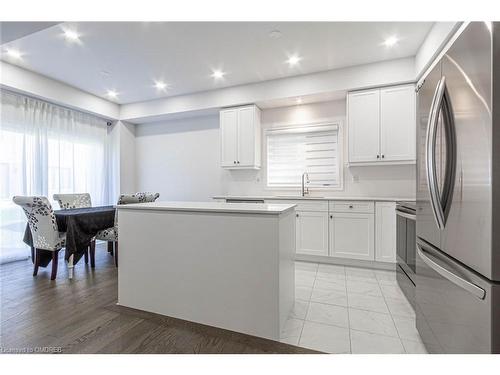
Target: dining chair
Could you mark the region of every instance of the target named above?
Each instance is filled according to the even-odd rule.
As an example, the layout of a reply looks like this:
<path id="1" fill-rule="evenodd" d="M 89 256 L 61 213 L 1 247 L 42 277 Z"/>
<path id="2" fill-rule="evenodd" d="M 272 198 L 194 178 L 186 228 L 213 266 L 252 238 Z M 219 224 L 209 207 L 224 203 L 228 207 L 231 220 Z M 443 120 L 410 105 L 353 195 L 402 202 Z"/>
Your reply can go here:
<path id="1" fill-rule="evenodd" d="M 58 202 L 60 209 L 64 210 L 69 209 L 81 208 L 92 207 L 91 201 L 91 197 L 89 193 L 71 193 L 63 194 L 59 193 L 57 194 L 53 194 L 53 199 Z M 85 251 L 84 256 L 85 264 L 88 264 L 89 258 L 89 249 L 91 253 L 93 248 L 95 248 L 95 237 L 90 242 L 88 247 Z"/>
<path id="2" fill-rule="evenodd" d="M 33 276 L 37 275 L 40 262 L 41 250 L 52 251 L 52 260 L 51 280 L 55 279 L 57 274 L 58 256 L 59 250 L 65 246 L 65 233 L 59 232 L 56 219 L 51 205 L 48 199 L 43 196 L 13 196 L 13 202 L 18 205 L 21 206 L 27 217 L 29 226 L 32 236 L 35 257 L 34 262 L 34 267 Z"/>
<path id="3" fill-rule="evenodd" d="M 118 216 L 118 212 L 116 209 L 115 214 L 114 226 L 100 231 L 96 235 L 96 239 L 108 242 L 108 251 L 113 255 L 113 244 L 114 246 L 114 252 L 115 266 L 118 267 L 118 224 L 117 220 Z M 138 192 L 133 194 L 121 194 L 118 200 L 117 205 L 140 203 L 154 202 L 161 195 L 158 193 L 142 192 Z M 91 260 L 94 255 L 91 249 Z"/>
<path id="4" fill-rule="evenodd" d="M 72 193 L 68 194 L 54 194 L 53 197 L 54 200 L 57 201 L 61 209 L 70 209 L 79 208 L 92 207 L 91 201 L 91 197 L 89 193 Z"/>

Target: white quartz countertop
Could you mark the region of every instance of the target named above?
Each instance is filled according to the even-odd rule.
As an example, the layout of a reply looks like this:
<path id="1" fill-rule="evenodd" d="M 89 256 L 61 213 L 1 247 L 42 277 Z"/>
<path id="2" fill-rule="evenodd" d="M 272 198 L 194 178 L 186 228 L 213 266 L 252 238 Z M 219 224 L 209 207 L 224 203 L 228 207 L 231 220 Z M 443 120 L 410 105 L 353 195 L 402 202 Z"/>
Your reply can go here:
<path id="1" fill-rule="evenodd" d="M 385 202 L 404 201 L 411 202 L 416 200 L 415 197 L 379 197 L 369 196 L 361 197 L 327 196 L 307 196 L 305 197 L 292 195 L 266 196 L 258 196 L 230 195 L 220 195 L 218 196 L 214 196 L 213 199 L 224 199 L 247 200 L 296 200 L 319 201 L 331 200 L 352 201 L 387 201 Z"/>
<path id="2" fill-rule="evenodd" d="M 286 211 L 294 209 L 295 205 L 293 204 L 272 204 L 250 203 L 236 203 L 214 202 L 191 202 L 169 201 L 163 202 L 159 201 L 157 202 L 120 205 L 116 206 L 119 210 L 144 210 L 167 211 L 178 211 L 201 212 L 247 213 L 256 214 L 281 214 L 286 212 Z"/>

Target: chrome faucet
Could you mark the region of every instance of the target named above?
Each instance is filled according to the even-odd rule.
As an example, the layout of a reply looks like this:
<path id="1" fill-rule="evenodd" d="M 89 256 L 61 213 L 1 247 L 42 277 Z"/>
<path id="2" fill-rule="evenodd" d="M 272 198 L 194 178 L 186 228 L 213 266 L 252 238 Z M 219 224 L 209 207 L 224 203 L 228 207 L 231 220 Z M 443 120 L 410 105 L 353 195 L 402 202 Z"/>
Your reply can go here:
<path id="1" fill-rule="evenodd" d="M 306 172 L 305 171 L 302 175 L 302 195 L 303 197 L 307 195 L 309 195 L 309 188 L 304 185 L 308 184 L 310 182 L 309 179 L 308 173 Z"/>

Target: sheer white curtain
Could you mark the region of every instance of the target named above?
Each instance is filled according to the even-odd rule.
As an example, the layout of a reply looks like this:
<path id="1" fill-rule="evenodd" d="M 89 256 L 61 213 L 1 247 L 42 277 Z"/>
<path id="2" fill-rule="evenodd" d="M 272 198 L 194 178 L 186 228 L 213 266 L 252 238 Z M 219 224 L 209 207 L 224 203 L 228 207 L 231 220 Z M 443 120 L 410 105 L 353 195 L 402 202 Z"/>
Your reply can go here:
<path id="1" fill-rule="evenodd" d="M 0 89 L 0 259 L 0 263 L 25 258 L 29 252 L 22 239 L 26 221 L 21 209 L 12 203 L 12 195 L 45 195 L 51 200 L 54 193 L 88 192 L 91 196 L 93 205 L 107 204 L 109 195 L 107 173 L 108 159 L 106 120 L 96 117 Z"/>

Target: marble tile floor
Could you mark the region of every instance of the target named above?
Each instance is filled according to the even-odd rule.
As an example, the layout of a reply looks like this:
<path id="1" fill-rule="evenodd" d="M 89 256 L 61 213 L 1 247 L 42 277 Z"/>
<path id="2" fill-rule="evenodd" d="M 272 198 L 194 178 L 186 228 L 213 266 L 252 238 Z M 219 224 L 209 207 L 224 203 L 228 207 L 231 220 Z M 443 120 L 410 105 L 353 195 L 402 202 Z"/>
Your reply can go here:
<path id="1" fill-rule="evenodd" d="M 395 271 L 375 270 L 375 269 L 301 262 L 295 262 L 295 304 L 282 332 L 280 341 L 290 344 L 329 353 L 378 354 L 422 354 L 427 352 L 415 327 L 415 313 L 397 284 Z"/>

